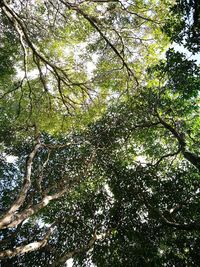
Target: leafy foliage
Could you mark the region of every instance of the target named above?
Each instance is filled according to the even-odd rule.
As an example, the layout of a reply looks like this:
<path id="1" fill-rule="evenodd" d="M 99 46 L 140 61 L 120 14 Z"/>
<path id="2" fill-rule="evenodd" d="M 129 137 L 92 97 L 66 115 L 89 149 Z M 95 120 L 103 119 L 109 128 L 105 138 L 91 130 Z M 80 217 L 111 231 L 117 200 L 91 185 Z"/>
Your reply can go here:
<path id="1" fill-rule="evenodd" d="M 194 53 L 199 52 L 200 50 L 200 37 L 199 33 L 200 13 L 200 5 L 198 0 L 192 0 L 188 1 L 180 0 L 176 0 L 174 5 L 173 3 L 171 6 L 170 11 L 170 15 L 166 21 L 166 22 L 163 28 L 164 30 L 169 36 L 172 40 L 180 44 L 182 44 L 190 51 Z"/>
<path id="2" fill-rule="evenodd" d="M 163 60 L 156 56 L 156 51 L 164 51 L 168 39 L 161 33 L 160 24 L 168 7 L 163 1 L 126 1 L 58 1 L 25 1 L 0 2 L 1 14 L 3 48 L 1 52 L 2 62 L 0 80 L 1 105 L 0 124 L 0 185 L 0 208 L 2 215 L 0 219 L 1 266 L 65 266 L 68 259 L 73 259 L 73 266 L 168 266 L 198 266 L 200 249 L 199 174 L 200 169 L 199 144 L 199 66 L 185 55 L 172 49 L 166 50 L 166 56 Z M 88 70 L 88 63 L 92 63 L 93 70 Z M 195 40 L 191 39 L 191 48 L 195 44 Z M 13 37 L 16 43 L 12 47 Z"/>

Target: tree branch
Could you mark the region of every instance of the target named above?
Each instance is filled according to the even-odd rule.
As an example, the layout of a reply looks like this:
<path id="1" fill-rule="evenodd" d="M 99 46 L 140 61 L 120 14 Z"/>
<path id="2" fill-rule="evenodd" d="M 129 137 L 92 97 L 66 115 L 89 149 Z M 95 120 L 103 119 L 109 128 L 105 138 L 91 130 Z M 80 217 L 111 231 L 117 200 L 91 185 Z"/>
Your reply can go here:
<path id="1" fill-rule="evenodd" d="M 97 30 L 97 31 L 103 39 L 111 48 L 117 56 L 117 57 L 122 61 L 123 67 L 124 65 L 129 75 L 131 74 L 133 77 L 137 85 L 139 85 L 138 79 L 137 78 L 134 73 L 130 68 L 126 62 L 123 57 L 117 49 L 110 41 L 101 30 L 93 18 L 87 14 L 81 9 L 76 5 L 75 4 L 71 4 L 66 1 L 62 0 L 60 0 L 64 5 L 70 9 L 74 10 L 79 14 L 85 18 L 91 25 L 93 28 Z"/>
<path id="2" fill-rule="evenodd" d="M 65 254 L 56 261 L 48 266 L 51 267 L 57 267 L 61 266 L 66 263 L 66 261 L 74 257 L 79 254 L 86 252 L 91 249 L 97 240 L 101 240 L 105 238 L 110 235 L 112 229 L 110 229 L 106 232 L 101 234 L 96 234 L 96 229 L 94 233 L 94 234 L 87 244 L 81 248 L 80 249 L 76 249 L 70 252 L 65 253 Z"/>
<path id="3" fill-rule="evenodd" d="M 57 199 L 61 197 L 70 190 L 68 189 L 70 188 L 66 188 L 52 195 L 48 195 L 43 198 L 38 204 L 31 206 L 21 212 L 17 214 L 15 214 L 13 220 L 8 224 L 7 222 L 6 226 L 3 227 L 5 228 L 11 228 L 15 227 L 25 220 L 29 218 L 31 216 L 35 214 L 40 210 L 45 207 L 52 201 Z"/>
<path id="4" fill-rule="evenodd" d="M 49 238 L 53 230 L 53 227 L 50 227 L 48 231 L 42 240 L 33 242 L 26 245 L 20 246 L 10 250 L 11 249 L 3 250 L 5 251 L 0 251 L 0 259 L 4 259 L 14 257 L 18 255 L 21 255 L 26 253 L 29 252 L 37 250 L 43 247 L 47 244 Z"/>
<path id="5" fill-rule="evenodd" d="M 186 141 L 183 133 L 179 133 L 178 131 L 165 121 L 162 118 L 157 111 L 157 116 L 160 122 L 164 127 L 165 128 L 171 132 L 173 136 L 177 139 L 180 147 L 180 149 L 184 157 L 193 165 L 200 171 L 200 157 L 189 151 L 186 151 Z"/>
<path id="6" fill-rule="evenodd" d="M 41 144 L 39 143 L 37 143 L 34 148 L 28 156 L 26 160 L 26 170 L 23 185 L 17 199 L 14 202 L 8 211 L 1 217 L 0 222 L 0 229 L 4 228 L 8 225 L 13 221 L 15 216 L 15 212 L 23 205 L 27 195 L 27 193 L 31 185 L 31 177 L 33 160 L 38 150 L 41 146 Z"/>
<path id="7" fill-rule="evenodd" d="M 164 223 L 168 226 L 173 227 L 180 230 L 196 231 L 200 231 L 200 224 L 195 222 L 186 224 L 182 224 L 170 221 L 159 211 L 156 212 L 160 215 L 159 216 Z"/>

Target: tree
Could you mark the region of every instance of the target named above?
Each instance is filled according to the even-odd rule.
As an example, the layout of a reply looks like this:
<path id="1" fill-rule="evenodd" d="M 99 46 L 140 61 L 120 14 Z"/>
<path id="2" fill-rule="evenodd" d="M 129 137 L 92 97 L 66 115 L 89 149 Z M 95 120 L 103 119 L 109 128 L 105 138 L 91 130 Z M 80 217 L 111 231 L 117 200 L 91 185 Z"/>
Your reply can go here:
<path id="1" fill-rule="evenodd" d="M 113 93 L 120 94 L 127 90 L 133 90 L 139 81 L 139 76 L 142 76 L 141 58 L 147 62 L 156 59 L 153 55 L 158 50 L 162 50 L 166 42 L 159 27 L 159 17 L 161 21 L 164 11 L 164 5 L 159 6 L 150 0 L 148 4 L 142 3 L 130 3 L 128 6 L 119 1 L 72 1 L 60 1 L 39 1 L 34 4 L 30 1 L 14 1 L 12 5 L 8 5 L 6 1 L 1 1 L 2 16 L 20 43 L 19 52 L 21 56 L 17 66 L 18 73 L 23 72 L 22 78 L 15 80 L 14 88 L 2 91 L 8 97 L 12 97 L 13 92 L 18 99 L 18 108 L 14 104 L 15 113 L 19 112 L 20 125 L 24 122 L 34 125 L 36 118 L 41 130 L 59 131 L 61 127 L 69 129 L 72 119 L 75 125 L 83 121 L 88 122 L 92 116 L 96 117 L 107 104 L 107 99 L 112 97 Z M 92 73 L 88 68 L 94 60 L 96 69 Z M 55 126 L 49 125 L 47 111 Z M 148 15 L 148 6 L 152 7 L 152 13 Z M 113 81 L 116 76 L 119 78 Z M 159 11 L 159 16 L 155 17 Z"/>
<path id="2" fill-rule="evenodd" d="M 170 16 L 166 19 L 166 23 L 163 28 L 166 33 L 170 36 L 171 40 L 183 45 L 190 51 L 194 53 L 194 54 L 199 52 L 200 50 L 200 38 L 199 34 L 200 12 L 200 5 L 198 0 L 182 1 L 184 0 L 177 0 L 174 2 L 176 3 L 171 5 L 170 12 Z"/>
<path id="3" fill-rule="evenodd" d="M 4 48 L 1 54 L 5 63 L 1 78 L 2 111 L 1 116 L 1 206 L 2 216 L 0 220 L 1 238 L 1 246 L 0 257 L 4 266 L 64 266 L 68 259 L 73 258 L 75 266 L 91 266 L 92 262 L 99 266 L 197 266 L 199 257 L 199 170 L 200 166 L 199 153 L 198 113 L 199 89 L 199 68 L 194 61 L 187 59 L 186 56 L 171 49 L 166 52 L 166 59 L 160 60 L 154 55 L 157 48 L 164 49 L 167 38 L 160 33 L 164 13 L 168 7 L 156 1 L 137 1 L 126 4 L 122 1 L 59 1 L 54 2 L 48 1 L 33 2 L 30 10 L 30 2 L 13 1 L 9 4 L 1 0 Z M 90 75 L 84 65 L 96 55 L 95 71 Z M 8 155 L 16 156 L 13 163 L 8 162 Z M 77 52 L 78 46 L 85 51 L 81 57 Z M 11 48 L 12 38 L 16 39 L 15 46 Z M 22 68 L 25 76 L 19 78 Z M 71 54 L 63 51 L 68 48 Z M 13 53 L 8 57 L 8 50 Z"/>

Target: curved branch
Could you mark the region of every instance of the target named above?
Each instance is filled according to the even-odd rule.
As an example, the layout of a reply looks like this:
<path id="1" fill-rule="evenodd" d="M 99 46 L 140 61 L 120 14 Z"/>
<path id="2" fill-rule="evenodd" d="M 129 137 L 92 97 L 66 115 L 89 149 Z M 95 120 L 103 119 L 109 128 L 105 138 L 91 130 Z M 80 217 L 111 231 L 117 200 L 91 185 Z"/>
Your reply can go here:
<path id="1" fill-rule="evenodd" d="M 35 214 L 40 210 L 45 207 L 52 201 L 57 199 L 61 197 L 70 190 L 68 189 L 70 188 L 66 188 L 62 190 L 61 191 L 56 193 L 52 195 L 45 196 L 38 204 L 31 206 L 21 212 L 17 214 L 15 214 L 14 218 L 8 225 L 8 222 L 5 226 L 4 224 L 4 228 L 13 228 L 17 226 L 22 222 L 27 219 L 31 216 Z"/>
<path id="2" fill-rule="evenodd" d="M 17 199 L 14 202 L 10 208 L 6 213 L 6 214 L 1 217 L 0 222 L 0 229 L 4 228 L 8 225 L 13 221 L 15 216 L 15 212 L 23 205 L 27 195 L 27 193 L 31 185 L 31 180 L 32 168 L 33 160 L 37 152 L 41 146 L 41 144 L 39 143 L 37 143 L 34 148 L 31 152 L 27 157 L 26 162 L 26 171 L 25 173 L 23 185 Z"/>
<path id="3" fill-rule="evenodd" d="M 25 254 L 25 253 L 37 250 L 43 247 L 47 244 L 49 238 L 53 230 L 53 227 L 50 227 L 48 231 L 42 240 L 33 242 L 26 245 L 20 246 L 13 249 L 9 249 L 2 251 L 0 251 L 0 259 L 4 259 L 14 257 L 18 255 Z"/>
<path id="4" fill-rule="evenodd" d="M 158 113 L 157 111 L 157 116 L 160 122 L 164 127 L 165 128 L 171 132 L 172 134 L 177 140 L 179 144 L 180 150 L 185 158 L 186 159 L 200 171 L 200 157 L 189 151 L 186 151 L 186 141 L 183 133 L 179 133 L 178 131 L 165 121 L 164 121 Z"/>
<path id="5" fill-rule="evenodd" d="M 66 261 L 81 253 L 86 252 L 92 248 L 97 240 L 101 240 L 105 238 L 110 235 L 112 229 L 110 229 L 106 232 L 101 234 L 96 234 L 96 231 L 95 231 L 93 236 L 92 237 L 86 245 L 79 249 L 76 249 L 70 252 L 67 252 L 61 257 L 56 261 L 50 265 L 48 266 L 51 267 L 57 267 L 61 266 L 66 263 Z"/>
<path id="6" fill-rule="evenodd" d="M 181 151 L 180 147 L 176 152 L 172 153 L 169 153 L 164 155 L 154 164 L 155 166 L 159 165 L 160 162 L 164 159 L 169 157 L 173 157 L 177 155 L 181 152 Z"/>
<path id="7" fill-rule="evenodd" d="M 137 85 L 139 85 L 138 79 L 137 78 L 134 73 L 130 68 L 126 62 L 123 57 L 117 49 L 110 41 L 101 30 L 93 18 L 87 14 L 81 9 L 76 5 L 72 4 L 69 3 L 63 0 L 59 0 L 68 8 L 74 10 L 79 14 L 85 18 L 91 25 L 93 28 L 97 30 L 97 31 L 107 44 L 114 52 L 117 56 L 122 62 L 123 66 L 125 66 L 126 69 L 129 75 L 132 75 Z"/>
<path id="8" fill-rule="evenodd" d="M 200 224 L 195 222 L 191 223 L 186 223 L 188 224 L 184 223 L 182 224 L 175 222 L 170 221 L 159 211 L 157 211 L 158 214 L 162 221 L 163 222 L 168 226 L 173 227 L 177 229 L 183 230 L 194 231 L 200 231 Z"/>
<path id="9" fill-rule="evenodd" d="M 32 41 L 22 20 L 16 12 L 7 4 L 5 0 L 1 0 L 1 8 L 6 17 L 7 17 L 13 26 L 15 30 L 19 36 L 20 43 L 23 49 L 24 53 L 24 60 L 25 76 L 28 82 L 27 75 L 27 50 L 26 45 L 29 47 L 32 52 L 33 56 L 34 62 L 35 63 L 39 73 L 39 77 L 46 93 L 48 90 L 42 71 L 40 62 L 44 64 L 47 68 L 48 66 L 50 71 L 53 74 L 57 81 L 61 81 L 68 86 L 72 85 L 83 86 L 83 83 L 75 82 L 72 81 L 68 76 L 65 70 L 53 63 L 41 52 L 38 49 Z M 64 105 L 66 106 L 66 101 L 62 99 Z M 60 85 L 58 82 L 58 89 L 60 89 L 59 86 Z M 69 99 L 69 105 L 71 101 L 73 100 Z M 69 111 L 68 109 L 67 107 L 67 111 Z"/>

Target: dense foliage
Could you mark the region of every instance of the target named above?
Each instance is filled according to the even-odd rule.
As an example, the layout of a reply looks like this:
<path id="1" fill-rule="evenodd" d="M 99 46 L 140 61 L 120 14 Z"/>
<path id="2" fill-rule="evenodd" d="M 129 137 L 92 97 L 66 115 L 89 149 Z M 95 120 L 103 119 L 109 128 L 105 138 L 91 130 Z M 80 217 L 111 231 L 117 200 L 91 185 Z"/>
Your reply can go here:
<path id="1" fill-rule="evenodd" d="M 173 2 L 170 9 L 170 15 L 166 23 L 163 28 L 165 30 L 172 40 L 184 45 L 188 50 L 194 53 L 199 52 L 200 50 L 200 35 L 199 31 L 200 17 L 200 5 L 198 0 L 191 0 L 187 1 L 181 0 L 176 0 L 174 4 Z"/>
<path id="2" fill-rule="evenodd" d="M 194 53 L 199 51 L 198 35 L 199 7 L 198 1 L 176 1 L 172 7 L 168 1 L 102 1 L 93 0 L 73 1 L 57 0 L 23 1 L 17 0 L 9 1 L 1 0 L 0 35 L 1 40 L 0 61 L 0 198 L 0 254 L 1 266 L 65 266 L 68 259 L 73 259 L 73 266 L 117 266 L 198 266 L 200 255 L 200 181 L 199 100 L 200 78 L 200 69 L 198 63 L 170 47 L 170 39 L 182 43 Z M 194 12 L 193 26 L 188 26 L 189 21 L 185 13 L 189 15 Z M 165 18 L 166 11 L 170 16 Z"/>

